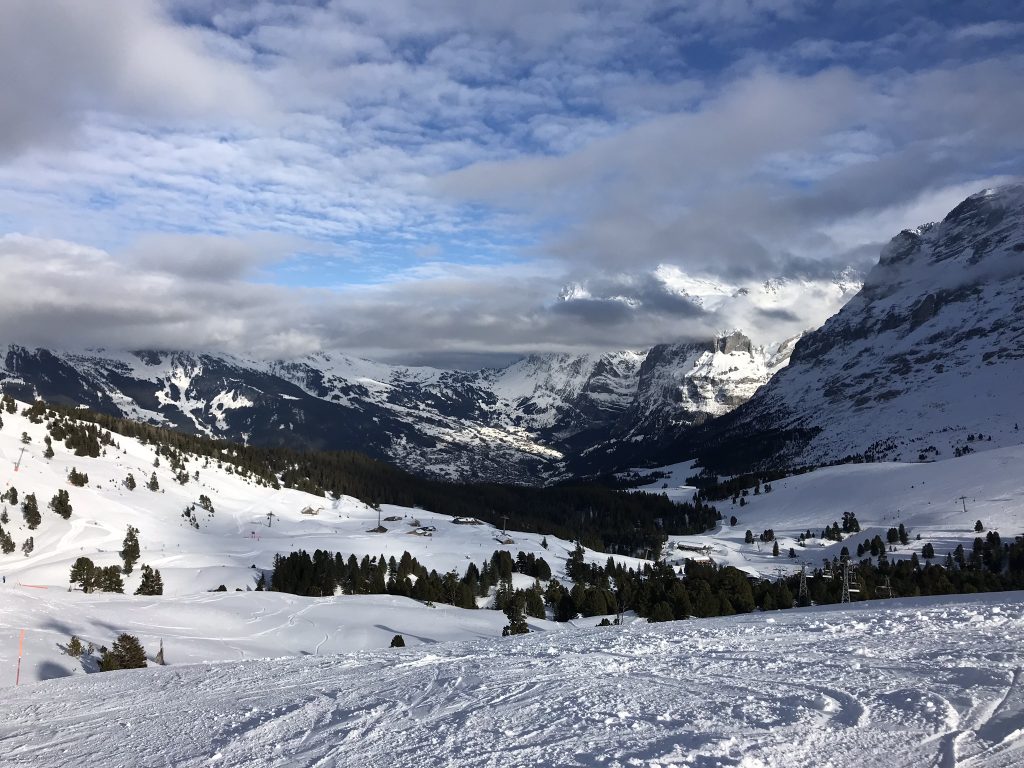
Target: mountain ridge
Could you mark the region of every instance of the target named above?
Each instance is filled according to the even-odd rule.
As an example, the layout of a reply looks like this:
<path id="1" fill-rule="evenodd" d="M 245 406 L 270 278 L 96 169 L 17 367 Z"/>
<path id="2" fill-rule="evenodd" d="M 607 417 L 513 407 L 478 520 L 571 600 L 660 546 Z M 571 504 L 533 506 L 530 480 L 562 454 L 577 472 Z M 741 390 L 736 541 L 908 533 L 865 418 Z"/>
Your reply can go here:
<path id="1" fill-rule="evenodd" d="M 938 222 L 902 231 L 882 250 L 877 266 L 867 274 L 862 290 L 820 328 L 804 335 L 795 345 L 788 365 L 752 398 L 712 426 L 680 439 L 666 451 L 700 455 L 703 463 L 723 472 L 782 466 L 812 465 L 850 460 L 924 460 L 1021 442 L 1019 423 L 1024 420 L 1019 404 L 1024 392 L 1024 184 L 1013 184 L 972 194 Z"/>
<path id="2" fill-rule="evenodd" d="M 643 439 L 643 430 L 661 429 L 661 425 L 699 423 L 744 401 L 787 360 L 792 340 L 764 349 L 736 331 L 715 341 L 660 345 L 649 350 L 575 354 L 557 353 L 530 355 L 503 368 L 466 371 L 378 363 L 338 353 L 320 353 L 289 361 L 254 361 L 228 354 L 147 350 L 112 352 L 107 350 L 63 351 L 9 345 L 0 359 L 0 380 L 5 390 L 23 399 L 41 398 L 181 430 L 253 444 L 320 450 L 357 450 L 423 474 L 450 478 L 539 483 L 562 476 L 566 458 L 604 439 Z"/>

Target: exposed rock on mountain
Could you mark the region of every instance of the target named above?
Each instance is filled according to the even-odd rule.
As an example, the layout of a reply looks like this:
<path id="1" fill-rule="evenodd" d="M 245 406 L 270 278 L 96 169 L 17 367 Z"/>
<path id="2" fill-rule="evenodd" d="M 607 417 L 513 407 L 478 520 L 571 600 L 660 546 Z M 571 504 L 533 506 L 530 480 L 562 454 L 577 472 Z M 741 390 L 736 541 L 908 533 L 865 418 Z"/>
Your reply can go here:
<path id="1" fill-rule="evenodd" d="M 470 479 L 540 482 L 563 473 L 574 455 L 596 444 L 621 440 L 644 441 L 648 435 L 672 432 L 726 412 L 743 402 L 787 361 L 790 345 L 759 349 L 741 334 L 699 344 L 662 345 L 645 352 L 532 355 L 502 369 L 471 372 L 385 365 L 342 355 L 320 354 L 294 361 L 258 362 L 222 355 L 151 351 L 71 353 L 9 346 L 0 369 L 4 389 L 23 399 L 42 397 L 193 432 L 255 444 L 333 450 L 357 450 L 427 474 Z"/>
<path id="2" fill-rule="evenodd" d="M 733 472 L 752 462 L 761 466 L 815 464 L 848 458 L 920 460 L 1021 442 L 1024 394 L 1024 184 L 974 194 L 951 211 L 943 221 L 900 233 L 887 245 L 860 292 L 818 330 L 804 335 L 796 345 L 789 364 L 747 403 L 719 421 L 680 440 L 666 453 L 702 455 L 708 464 Z"/>

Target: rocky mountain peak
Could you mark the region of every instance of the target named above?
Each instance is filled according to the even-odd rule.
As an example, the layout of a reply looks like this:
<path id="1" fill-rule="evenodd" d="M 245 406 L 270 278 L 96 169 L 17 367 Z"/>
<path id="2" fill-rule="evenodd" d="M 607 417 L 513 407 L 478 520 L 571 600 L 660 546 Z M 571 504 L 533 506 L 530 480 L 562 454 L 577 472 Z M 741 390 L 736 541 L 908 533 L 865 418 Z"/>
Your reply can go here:
<path id="1" fill-rule="evenodd" d="M 753 348 L 751 340 L 739 331 L 735 331 L 727 335 L 720 337 L 715 340 L 715 346 L 718 352 L 725 354 L 731 354 L 735 352 L 744 352 L 753 355 Z"/>

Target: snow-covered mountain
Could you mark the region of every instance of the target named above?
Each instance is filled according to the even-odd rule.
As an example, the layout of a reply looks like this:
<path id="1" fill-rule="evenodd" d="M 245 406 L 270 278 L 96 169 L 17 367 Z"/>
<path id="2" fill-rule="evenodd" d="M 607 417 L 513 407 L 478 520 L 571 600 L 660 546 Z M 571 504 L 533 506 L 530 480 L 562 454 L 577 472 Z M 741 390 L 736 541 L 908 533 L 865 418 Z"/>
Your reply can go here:
<path id="1" fill-rule="evenodd" d="M 0 362 L 0 380 L 5 390 L 25 400 L 40 397 L 184 430 L 251 444 L 333 450 L 357 450 L 419 472 L 455 478 L 537 482 L 561 473 L 567 458 L 595 443 L 640 437 L 651 432 L 692 424 L 726 412 L 743 402 L 787 361 L 792 342 L 758 348 L 740 333 L 707 342 L 657 346 L 649 351 L 532 355 L 506 367 L 472 372 L 389 365 L 326 352 L 295 360 L 265 362 L 224 355 L 150 351 L 114 352 L 103 350 L 72 352 L 8 346 Z"/>
<path id="2" fill-rule="evenodd" d="M 1024 185 L 1013 185 L 972 195 L 940 221 L 900 233 L 887 245 L 860 292 L 821 328 L 804 335 L 795 345 L 788 365 L 743 406 L 707 428 L 684 439 L 678 448 L 684 455 L 698 453 L 722 469 L 739 469 L 741 464 L 780 465 L 815 464 L 847 458 L 921 460 L 1021 442 L 1024 395 Z"/>

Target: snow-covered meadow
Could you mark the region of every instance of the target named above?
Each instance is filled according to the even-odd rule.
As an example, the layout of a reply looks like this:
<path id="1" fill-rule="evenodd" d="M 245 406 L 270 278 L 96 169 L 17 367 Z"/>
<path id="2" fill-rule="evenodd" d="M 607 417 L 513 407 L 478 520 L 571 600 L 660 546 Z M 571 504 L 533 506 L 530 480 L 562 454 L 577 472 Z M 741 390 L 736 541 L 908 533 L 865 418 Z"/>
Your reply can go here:
<path id="1" fill-rule="evenodd" d="M 288 655 L 320 654 L 386 647 L 397 633 L 410 645 L 499 636 L 508 619 L 501 612 L 463 610 L 447 606 L 429 607 L 408 598 L 381 596 L 339 596 L 319 600 L 253 591 L 261 572 L 270 572 L 275 554 L 321 549 L 364 557 L 401 557 L 406 550 L 427 568 L 462 573 L 472 561 L 480 566 L 497 548 L 542 556 L 559 575 L 574 545 L 553 536 L 499 530 L 489 524 L 459 524 L 450 516 L 384 504 L 379 512 L 355 498 L 329 499 L 294 490 L 260 487 L 210 460 L 186 456 L 186 469 L 200 476 L 181 486 L 165 459 L 155 464 L 155 448 L 119 435 L 99 458 L 78 457 L 53 440 L 54 458 L 44 459 L 45 425 L 33 423 L 19 412 L 2 414 L 0 433 L 0 489 L 36 494 L 43 519 L 37 530 L 28 529 L 19 506 L 7 504 L 8 523 L 2 525 L 20 548 L 0 559 L 0 687 L 13 685 L 21 631 L 25 630 L 21 683 L 83 673 L 83 665 L 60 651 L 73 633 L 86 643 L 108 646 L 121 631 L 138 636 L 152 659 L 162 639 L 168 664 Z M 120 551 L 128 524 L 139 529 L 140 563 L 125 581 L 125 594 L 69 592 L 70 565 L 81 555 L 102 566 L 121 564 Z M 158 597 L 133 596 L 143 562 L 161 571 L 165 595 Z M 68 521 L 46 508 L 49 499 L 61 488 L 69 490 L 72 513 Z M 197 529 L 182 514 L 185 507 L 195 505 L 201 493 L 212 500 L 213 514 L 196 505 Z M 86 487 L 73 487 L 66 478 L 72 467 L 90 477 Z M 516 587 L 532 586 L 532 578 L 514 573 Z M 587 560 L 604 564 L 607 555 L 588 551 Z M 25 556 L 19 546 L 31 535 L 34 550 Z M 131 472 L 139 485 L 131 491 L 122 482 Z M 145 485 L 155 473 L 160 490 L 150 492 Z M 534 629 L 560 626 L 530 619 Z M 387 532 L 372 533 L 380 517 Z M 617 558 L 635 567 L 640 560 Z M 223 584 L 227 592 L 210 592 Z"/>

